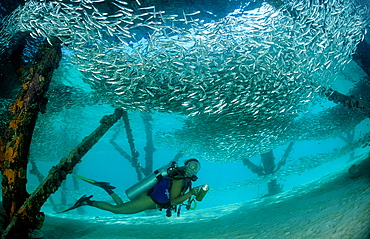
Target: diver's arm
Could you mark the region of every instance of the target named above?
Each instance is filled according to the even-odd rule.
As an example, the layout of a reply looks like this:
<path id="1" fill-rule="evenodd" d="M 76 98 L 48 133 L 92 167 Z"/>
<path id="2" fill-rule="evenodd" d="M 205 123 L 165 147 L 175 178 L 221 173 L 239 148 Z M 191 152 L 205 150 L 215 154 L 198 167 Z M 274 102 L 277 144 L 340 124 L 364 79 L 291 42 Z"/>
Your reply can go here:
<path id="1" fill-rule="evenodd" d="M 196 195 L 198 191 L 197 188 L 194 188 L 187 193 L 183 195 L 181 195 L 181 191 L 182 187 L 184 184 L 184 179 L 179 179 L 181 180 L 173 180 L 172 183 L 170 195 L 170 201 L 172 206 L 174 206 L 182 203 L 193 195 Z"/>

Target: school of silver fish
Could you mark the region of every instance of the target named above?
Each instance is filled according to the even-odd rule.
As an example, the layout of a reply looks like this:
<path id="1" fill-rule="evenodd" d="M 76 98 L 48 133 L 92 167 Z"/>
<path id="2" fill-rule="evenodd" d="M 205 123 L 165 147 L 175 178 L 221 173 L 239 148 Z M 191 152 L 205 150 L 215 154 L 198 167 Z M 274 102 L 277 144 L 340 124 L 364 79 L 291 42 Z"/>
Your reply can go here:
<path id="1" fill-rule="evenodd" d="M 190 116 L 186 131 L 177 133 L 164 144 L 191 154 L 201 155 L 210 160 L 224 160 L 239 159 L 241 155 L 248 157 L 261 153 L 278 145 L 276 139 L 284 134 L 292 121 L 309 106 L 321 100 L 324 91 L 331 83 L 328 77 L 344 68 L 350 60 L 359 42 L 364 38 L 368 12 L 366 8 L 355 5 L 351 0 L 303 0 L 291 1 L 277 10 L 266 3 L 258 10 L 244 12 L 238 9 L 217 22 L 205 23 L 197 18 L 198 12 L 169 15 L 153 6 L 145 6 L 137 0 L 137 9 L 131 9 L 125 1 L 117 0 L 112 3 L 118 10 L 113 16 L 99 11 L 94 4 L 104 0 L 73 0 L 70 5 L 59 1 L 35 1 L 31 0 L 4 19 L 0 34 L 0 55 L 4 52 L 17 32 L 29 32 L 33 38 L 43 37 L 49 41 L 53 37 L 58 37 L 63 43 L 64 48 L 70 50 L 69 59 L 84 74 L 86 82 L 111 105 L 124 107 L 129 110 L 154 110 L 160 112 L 172 112 Z M 148 36 L 140 39 L 136 33 L 137 30 L 149 32 Z"/>

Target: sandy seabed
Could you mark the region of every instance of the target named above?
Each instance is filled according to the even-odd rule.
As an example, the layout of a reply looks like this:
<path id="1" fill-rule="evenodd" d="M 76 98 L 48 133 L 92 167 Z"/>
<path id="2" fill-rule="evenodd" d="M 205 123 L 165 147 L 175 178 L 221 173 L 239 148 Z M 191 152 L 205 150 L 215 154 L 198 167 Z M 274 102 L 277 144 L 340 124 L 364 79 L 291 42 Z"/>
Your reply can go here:
<path id="1" fill-rule="evenodd" d="M 163 213 L 153 216 L 142 214 L 137 216 L 115 215 L 108 217 L 89 217 L 66 215 L 59 217 L 47 215 L 42 231 L 45 239 L 66 238 L 70 239 L 135 238 L 182 239 L 207 238 L 295 238 L 316 238 L 365 239 L 370 238 L 370 177 L 366 176 L 354 179 L 349 177 L 346 170 L 344 171 L 296 189 L 269 198 L 259 199 L 243 203 L 185 212 L 179 217 L 174 216 L 168 219 Z"/>

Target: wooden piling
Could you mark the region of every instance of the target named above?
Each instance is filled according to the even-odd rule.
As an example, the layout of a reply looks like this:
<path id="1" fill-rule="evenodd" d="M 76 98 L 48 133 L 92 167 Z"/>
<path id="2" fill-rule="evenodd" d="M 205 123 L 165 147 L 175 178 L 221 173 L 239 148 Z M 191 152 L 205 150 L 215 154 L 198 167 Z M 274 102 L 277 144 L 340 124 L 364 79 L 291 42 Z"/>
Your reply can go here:
<path id="1" fill-rule="evenodd" d="M 57 68 L 62 55 L 59 39 L 51 39 L 53 46 L 46 42 L 36 54 L 33 66 L 22 80 L 22 87 L 14 103 L 11 105 L 9 110 L 13 116 L 5 133 L 5 137 L 2 140 L 2 152 L 0 155 L 0 164 L 2 175 L 2 191 L 4 215 L 4 225 L 10 222 L 29 195 L 26 190 L 28 157 L 32 137 L 39 111 L 44 112 L 47 101 L 44 94 L 47 92 L 54 70 Z M 19 238 L 25 238 L 23 233 Z"/>

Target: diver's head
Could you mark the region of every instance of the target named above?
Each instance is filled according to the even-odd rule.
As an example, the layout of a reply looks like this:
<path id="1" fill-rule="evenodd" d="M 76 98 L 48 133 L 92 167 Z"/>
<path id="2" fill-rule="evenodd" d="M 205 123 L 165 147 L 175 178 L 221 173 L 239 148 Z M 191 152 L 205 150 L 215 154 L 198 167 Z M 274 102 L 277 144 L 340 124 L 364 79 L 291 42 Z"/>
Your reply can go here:
<path id="1" fill-rule="evenodd" d="M 184 162 L 185 168 L 185 174 L 188 178 L 189 177 L 193 175 L 196 175 L 200 169 L 201 168 L 200 164 L 198 160 L 194 158 L 192 158 Z"/>

